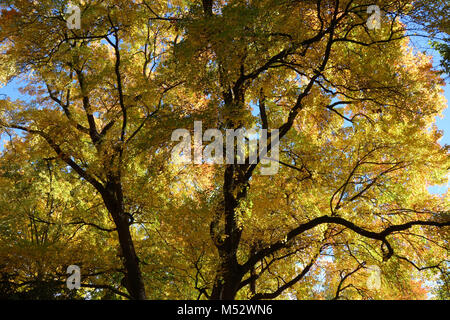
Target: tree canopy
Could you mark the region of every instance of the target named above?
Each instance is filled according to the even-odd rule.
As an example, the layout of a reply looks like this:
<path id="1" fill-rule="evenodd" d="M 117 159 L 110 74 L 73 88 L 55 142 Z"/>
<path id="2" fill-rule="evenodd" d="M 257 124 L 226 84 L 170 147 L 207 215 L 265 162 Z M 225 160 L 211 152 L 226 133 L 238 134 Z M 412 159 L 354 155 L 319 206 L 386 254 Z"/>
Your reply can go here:
<path id="1" fill-rule="evenodd" d="M 434 123 L 446 108 L 441 70 L 434 69 L 431 58 L 410 45 L 418 24 L 429 38 L 449 31 L 446 1 L 368 0 L 274 0 L 224 1 L 73 0 L 70 5 L 80 8 L 80 28 L 69 28 L 68 0 L 3 0 L 0 6 L 0 82 L 5 85 L 16 79 L 22 80 L 21 99 L 0 99 L 0 132 L 4 140 L 0 163 L 0 297 L 26 299 L 399 299 L 448 298 L 448 261 L 450 213 L 449 189 L 442 195 L 430 193 L 428 186 L 447 183 L 450 166 L 449 148 L 438 143 L 443 134 Z M 279 141 L 259 150 L 257 161 L 241 163 L 180 163 L 172 160 L 172 133 L 177 129 L 187 129 L 195 141 L 194 121 L 223 132 L 233 129 L 265 129 L 271 135 L 278 129 Z M 71 291 L 66 287 L 67 266 L 76 264 L 81 270 L 81 289 Z M 261 174 L 261 159 L 278 147 L 277 174 Z M 371 8 L 375 3 L 380 10 L 379 28 L 370 28 Z M 379 286 L 366 285 L 375 267 L 379 272 Z M 444 55 L 449 42 L 438 45 Z"/>

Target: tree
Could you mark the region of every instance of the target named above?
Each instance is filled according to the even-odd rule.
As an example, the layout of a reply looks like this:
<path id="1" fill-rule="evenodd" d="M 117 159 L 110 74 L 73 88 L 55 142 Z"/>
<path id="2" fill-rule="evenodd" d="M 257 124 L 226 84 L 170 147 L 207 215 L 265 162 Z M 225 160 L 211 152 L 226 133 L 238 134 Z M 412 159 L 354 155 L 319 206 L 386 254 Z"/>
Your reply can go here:
<path id="1" fill-rule="evenodd" d="M 82 29 L 67 29 L 64 1 L 41 1 L 6 1 L 0 21 L 1 80 L 6 82 L 20 75 L 28 80 L 24 91 L 34 98 L 29 101 L 2 100 L 0 123 L 5 133 L 15 136 L 9 150 L 17 144 L 33 145 L 37 159 L 52 159 L 60 180 L 78 184 L 84 193 L 64 195 L 61 202 L 81 201 L 102 206 L 92 215 L 83 215 L 82 211 L 62 212 L 66 227 L 76 220 L 90 226 L 82 240 L 89 245 L 116 231 L 123 264 L 121 285 L 130 293 L 124 295 L 116 278 L 103 288 L 134 299 L 150 297 L 227 299 L 322 298 L 344 298 L 423 297 L 425 290 L 419 271 L 427 272 L 426 278 L 445 277 L 449 218 L 448 195 L 431 195 L 426 186 L 443 182 L 450 166 L 447 148 L 437 143 L 442 134 L 434 125 L 434 118 L 446 108 L 440 75 L 432 67 L 429 56 L 411 51 L 408 26 L 399 19 L 414 13 L 414 1 L 381 1 L 380 29 L 370 29 L 368 9 L 373 3 L 364 0 L 206 1 L 77 1 L 73 3 L 81 8 Z M 269 156 L 277 141 L 258 153 L 258 162 L 241 164 L 189 165 L 170 162 L 171 134 L 177 128 L 193 128 L 193 122 L 200 120 L 205 128 L 232 129 L 246 128 L 279 129 L 279 172 L 271 176 L 259 175 L 262 157 Z M 380 290 L 370 290 L 363 286 L 371 265 L 380 268 L 383 280 Z M 111 262 L 112 268 L 102 268 L 106 276 L 117 272 L 117 263 L 107 250 L 101 258 Z M 29 206 L 21 204 L 23 218 Z M 25 160 L 17 166 L 30 166 Z M 52 221 L 42 218 L 44 226 Z"/>
<path id="2" fill-rule="evenodd" d="M 425 56 L 415 56 L 408 50 L 407 29 L 395 18 L 407 12 L 409 3 L 405 1 L 383 2 L 380 6 L 385 13 L 380 31 L 368 31 L 366 10 L 371 3 L 362 1 L 286 1 L 280 2 L 260 1 L 249 4 L 238 2 L 217 3 L 217 15 L 204 5 L 204 12 L 197 10 L 186 24 L 187 31 L 180 46 L 192 75 L 204 74 L 196 77 L 219 107 L 223 120 L 218 126 L 228 128 L 250 127 L 256 123 L 263 128 L 279 128 L 283 157 L 279 164 L 295 171 L 263 179 L 254 175 L 257 165 L 225 165 L 220 185 L 220 195 L 211 225 L 211 237 L 218 251 L 219 263 L 209 297 L 213 299 L 234 299 L 238 291 L 248 285 L 253 291 L 264 274 L 284 278 L 272 292 L 252 292 L 251 299 L 275 298 L 304 278 L 325 249 L 342 252 L 342 244 L 369 240 L 369 247 L 381 244 L 382 260 L 386 262 L 407 244 L 392 245 L 413 227 L 418 236 L 428 238 L 431 227 L 448 227 L 448 200 L 434 198 L 425 190 L 430 174 L 441 178 L 448 167 L 448 151 L 437 143 L 440 134 L 431 127 L 434 117 L 446 107 L 439 93 L 442 82 Z M 250 114 L 251 101 L 258 101 L 259 115 Z M 300 251 L 302 270 L 290 259 Z M 277 263 L 290 265 L 270 270 Z M 278 274 L 295 275 L 288 279 Z"/>
<path id="3" fill-rule="evenodd" d="M 445 73 L 450 74 L 450 45 L 449 47 L 450 22 L 448 13 L 450 9 L 449 4 L 445 1 L 434 1 L 430 2 L 419 0 L 414 2 L 414 9 L 409 14 L 409 16 L 414 23 L 421 27 L 422 31 L 426 31 L 431 37 L 432 46 L 438 51 L 442 58 L 440 65 Z"/>
<path id="4" fill-rule="evenodd" d="M 65 4 L 58 1 L 7 1 L 1 23 L 2 50 L 6 53 L 2 58 L 2 65 L 8 68 L 2 72 L 6 78 L 32 71 L 32 79 L 26 89 L 36 93 L 36 99 L 31 103 L 4 101 L 2 123 L 4 128 L 16 129 L 38 137 L 48 146 L 44 153 L 55 155 L 75 172 L 100 195 L 106 208 L 111 216 L 118 236 L 125 269 L 125 286 L 133 299 L 144 299 L 146 295 L 138 258 L 135 249 L 130 226 L 134 219 L 132 210 L 138 206 L 124 192 L 124 182 L 135 174 L 132 164 L 145 159 L 136 146 L 145 143 L 136 136 L 150 129 L 156 138 L 146 148 L 155 150 L 164 139 L 164 135 L 158 136 L 160 128 L 153 131 L 152 124 L 164 118 L 165 104 L 171 103 L 168 93 L 179 83 L 159 78 L 152 70 L 163 58 L 164 53 L 162 47 L 166 31 L 145 18 L 149 11 L 144 6 L 126 1 L 94 2 L 86 4 L 83 8 L 83 30 L 67 29 L 65 18 Z M 139 29 L 144 25 L 146 30 Z"/>
<path id="5" fill-rule="evenodd" d="M 66 281 L 67 277 L 66 270 L 69 265 L 76 264 L 83 269 L 82 288 L 106 289 L 124 297 L 130 297 L 116 288 L 118 284 L 103 275 L 121 274 L 120 262 L 112 245 L 115 239 L 109 235 L 113 230 L 101 227 L 108 224 L 107 216 L 101 209 L 101 205 L 95 202 L 90 189 L 73 174 L 69 173 L 66 168 L 51 158 L 41 158 L 42 154 L 36 142 L 30 141 L 11 140 L 5 147 L 0 163 L 1 194 L 0 198 L 1 226 L 1 248 L 0 253 L 1 267 L 0 294 L 3 298 L 28 299 L 56 299 L 81 298 L 86 294 L 86 290 L 74 291 L 67 290 Z M 96 248 L 96 256 L 92 256 L 92 247 Z M 101 270 L 97 267 L 101 260 Z"/>

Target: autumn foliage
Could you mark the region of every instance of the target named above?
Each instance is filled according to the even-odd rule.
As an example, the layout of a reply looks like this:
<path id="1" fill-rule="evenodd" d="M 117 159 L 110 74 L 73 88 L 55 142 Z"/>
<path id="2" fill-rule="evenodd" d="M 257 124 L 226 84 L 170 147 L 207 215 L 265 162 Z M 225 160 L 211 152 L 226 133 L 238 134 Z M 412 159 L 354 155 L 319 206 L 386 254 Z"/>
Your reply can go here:
<path id="1" fill-rule="evenodd" d="M 67 1 L 3 0 L 0 5 L 0 82 L 21 81 L 21 99 L 0 99 L 0 130 L 3 148 L 0 159 L 0 297 L 30 299 L 316 299 L 407 299 L 448 298 L 449 193 L 431 194 L 428 186 L 446 183 L 450 165 L 449 148 L 438 143 L 442 135 L 434 122 L 447 106 L 441 73 L 433 68 L 431 57 L 412 48 L 409 19 L 427 23 L 424 12 L 439 17 L 442 1 L 375 1 L 382 11 L 379 30 L 367 28 L 368 7 L 375 3 L 368 0 L 291 0 L 213 1 L 79 0 L 70 2 L 81 9 L 81 29 L 67 27 Z M 280 129 L 278 174 L 260 175 L 261 164 L 181 164 L 171 161 L 171 133 L 180 127 L 193 131 L 193 121 L 202 121 L 204 128 L 230 129 L 245 128 Z M 70 264 L 81 267 L 81 289 L 67 290 L 66 269 Z M 380 270 L 380 286 L 366 285 L 374 266 Z M 427 28 L 441 32 L 437 19 Z"/>

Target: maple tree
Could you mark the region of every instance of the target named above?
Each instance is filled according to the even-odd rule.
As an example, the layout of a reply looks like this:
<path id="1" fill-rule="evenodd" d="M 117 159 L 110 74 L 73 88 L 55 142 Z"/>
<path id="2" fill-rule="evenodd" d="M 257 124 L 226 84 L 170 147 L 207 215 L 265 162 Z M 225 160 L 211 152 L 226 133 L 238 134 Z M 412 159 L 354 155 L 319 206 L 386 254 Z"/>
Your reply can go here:
<path id="1" fill-rule="evenodd" d="M 369 29 L 367 8 L 374 3 L 364 0 L 152 1 L 71 1 L 81 9 L 81 29 L 67 28 L 67 2 L 19 0 L 2 2 L 0 24 L 0 80 L 5 84 L 18 77 L 25 81 L 22 100 L 1 99 L 0 124 L 3 135 L 9 136 L 0 159 L 0 266 L 2 295 L 72 298 L 191 299 L 329 299 L 426 298 L 429 291 L 425 280 L 440 281 L 448 286 L 448 256 L 449 194 L 431 195 L 427 186 L 445 183 L 450 161 L 448 146 L 438 144 L 442 133 L 434 126 L 435 119 L 446 107 L 441 74 L 433 68 L 431 58 L 412 49 L 406 17 L 424 22 L 430 32 L 446 25 L 429 23 L 426 13 L 438 15 L 442 1 L 377 1 L 382 13 L 379 29 Z M 180 127 L 192 131 L 194 121 L 202 121 L 203 128 L 233 129 L 244 128 L 279 129 L 279 171 L 273 175 L 260 175 L 261 163 L 184 165 L 171 160 L 171 133 Z M 82 268 L 82 290 L 73 293 L 64 287 L 65 268 L 75 263 Z M 377 266 L 382 279 L 379 288 L 366 288 L 371 266 Z M 275 145 L 270 143 L 258 156 L 268 155 Z"/>

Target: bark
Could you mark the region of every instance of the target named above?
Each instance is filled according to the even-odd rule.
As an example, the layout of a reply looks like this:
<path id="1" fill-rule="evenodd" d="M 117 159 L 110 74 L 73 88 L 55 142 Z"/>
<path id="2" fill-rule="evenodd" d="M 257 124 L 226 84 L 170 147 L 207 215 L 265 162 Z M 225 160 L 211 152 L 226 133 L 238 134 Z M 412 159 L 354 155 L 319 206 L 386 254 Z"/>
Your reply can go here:
<path id="1" fill-rule="evenodd" d="M 237 252 L 241 237 L 242 231 L 236 220 L 236 209 L 240 199 L 245 197 L 246 193 L 246 188 L 245 184 L 240 183 L 242 178 L 239 172 L 240 167 L 236 165 L 227 165 L 224 177 L 224 204 L 222 209 L 224 214 L 225 223 L 224 232 L 225 237 L 222 242 L 215 241 L 219 256 L 219 266 L 216 274 L 216 278 L 210 298 L 214 300 L 233 300 L 237 292 L 240 288 L 241 281 L 245 273 L 237 260 Z M 235 190 L 236 190 L 242 190 L 235 196 Z"/>
<path id="2" fill-rule="evenodd" d="M 133 300 L 145 300 L 146 298 L 145 288 L 139 264 L 139 260 L 136 253 L 130 230 L 130 223 L 129 216 L 125 213 L 123 204 L 122 191 L 120 184 L 114 183 L 108 183 L 106 188 L 102 193 L 102 197 L 107 209 L 111 215 L 116 226 L 121 250 L 124 261 L 124 265 L 126 272 L 124 284 Z"/>
<path id="3" fill-rule="evenodd" d="M 212 300 L 234 300 L 237 293 L 240 288 L 240 284 L 242 279 L 242 274 L 239 269 L 239 265 L 236 263 L 231 263 L 224 261 L 218 271 L 210 298 Z"/>

